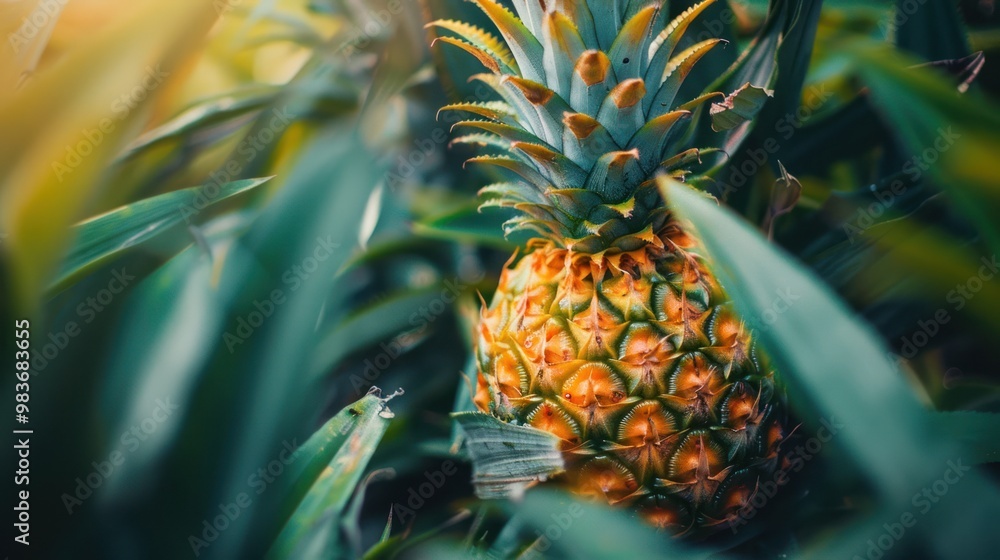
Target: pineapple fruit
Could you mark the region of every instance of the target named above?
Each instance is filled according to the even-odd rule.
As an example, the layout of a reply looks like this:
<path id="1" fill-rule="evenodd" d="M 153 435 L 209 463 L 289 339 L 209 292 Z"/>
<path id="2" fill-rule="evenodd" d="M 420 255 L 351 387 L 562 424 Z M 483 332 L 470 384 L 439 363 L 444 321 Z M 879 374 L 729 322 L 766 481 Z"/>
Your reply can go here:
<path id="1" fill-rule="evenodd" d="M 616 0 L 514 0 L 514 13 L 492 0 L 473 0 L 494 21 L 504 40 L 468 24 L 449 20 L 430 24 L 446 32 L 438 39 L 472 53 L 490 71 L 476 77 L 495 90 L 503 101 L 449 105 L 443 109 L 474 115 L 456 126 L 473 131 L 455 141 L 486 146 L 492 152 L 469 161 L 503 168 L 512 180 L 483 188 L 484 205 L 509 206 L 520 212 L 504 229 L 525 229 L 537 234 L 505 267 L 492 303 L 484 307 L 477 333 L 478 384 L 475 405 L 502 420 L 545 430 L 560 438 L 567 468 L 563 480 L 577 492 L 634 508 L 652 524 L 677 532 L 704 531 L 735 519 L 754 494 L 758 480 L 776 466 L 787 425 L 780 390 L 748 327 L 736 314 L 701 251 L 697 237 L 673 216 L 657 190 L 656 175 L 686 176 L 685 165 L 698 159 L 699 150 L 685 147 L 683 128 L 714 93 L 680 104 L 676 98 L 680 85 L 699 59 L 720 41 L 714 38 L 678 50 L 682 34 L 712 0 L 697 4 L 669 23 L 663 3 Z"/>

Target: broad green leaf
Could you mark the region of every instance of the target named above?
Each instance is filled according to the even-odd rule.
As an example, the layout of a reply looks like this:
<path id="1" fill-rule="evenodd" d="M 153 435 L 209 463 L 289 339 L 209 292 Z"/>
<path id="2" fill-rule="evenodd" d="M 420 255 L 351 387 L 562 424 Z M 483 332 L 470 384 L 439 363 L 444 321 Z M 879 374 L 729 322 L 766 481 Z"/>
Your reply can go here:
<path id="1" fill-rule="evenodd" d="M 969 462 L 974 464 L 1000 462 L 1000 414 L 984 412 L 956 411 L 958 412 L 943 412 L 935 415 L 935 420 L 946 434 L 962 444 L 971 455 Z"/>
<path id="2" fill-rule="evenodd" d="M 559 447 L 560 440 L 548 432 L 525 426 L 517 426 L 505 423 L 487 414 L 476 412 L 453 413 L 453 417 L 460 426 L 465 435 L 464 441 L 473 465 L 473 481 L 478 497 L 485 499 L 494 499 L 520 495 L 531 484 L 564 471 L 564 463 Z"/>
<path id="3" fill-rule="evenodd" d="M 774 100 L 766 110 L 768 114 L 762 115 L 765 126 L 760 133 L 770 134 L 776 120 L 797 109 L 802 102 L 802 90 L 810 64 L 822 7 L 822 0 L 807 0 L 799 2 L 794 2 L 787 7 L 792 11 L 781 37 L 776 57 L 778 75 L 774 85 Z"/>
<path id="4" fill-rule="evenodd" d="M 808 410 L 811 418 L 845 423 L 839 440 L 870 468 L 879 488 L 902 501 L 913 482 L 903 480 L 898 470 L 899 462 L 915 461 L 926 453 L 925 448 L 916 441 L 908 426 L 926 424 L 926 411 L 888 357 L 888 350 L 879 343 L 877 334 L 869 327 L 858 322 L 834 294 L 804 269 L 768 245 L 756 230 L 739 221 L 707 198 L 678 183 L 665 181 L 660 183 L 664 196 L 677 211 L 692 222 L 713 259 L 718 263 L 717 273 L 744 317 L 761 317 L 784 292 L 792 302 L 786 311 L 758 336 L 778 365 L 793 395 L 792 401 L 801 410 Z M 850 348 L 850 363 L 846 361 L 845 348 Z"/>
<path id="5" fill-rule="evenodd" d="M 130 313 L 129 351 L 121 356 L 133 360 L 131 371 L 124 360 L 116 366 L 129 374 L 118 378 L 117 388 L 127 393 L 154 376 L 160 383 L 148 382 L 150 388 L 182 387 L 186 398 L 179 399 L 181 424 L 174 433 L 174 445 L 165 447 L 167 454 L 142 473 L 149 502 L 156 503 L 157 534 L 170 535 L 161 541 L 144 540 L 151 530 L 138 526 L 122 527 L 123 534 L 138 543 L 138 555 L 180 557 L 197 551 L 200 558 L 236 559 L 267 550 L 280 527 L 274 527 L 274 513 L 285 507 L 272 482 L 263 493 L 248 476 L 278 462 L 285 474 L 299 466 L 278 461 L 286 445 L 312 434 L 321 411 L 324 392 L 309 380 L 307 368 L 320 337 L 315 328 L 324 309 L 332 316 L 342 314 L 345 302 L 338 275 L 358 244 L 360 217 L 380 173 L 369 153 L 350 127 L 328 126 L 318 133 L 308 131 L 290 174 L 278 176 L 275 196 L 255 215 L 251 226 L 228 235 L 223 246 L 214 246 L 209 233 L 211 264 L 175 269 L 174 285 L 159 290 L 164 300 L 148 301 Z M 203 520 L 218 516 L 220 504 L 228 504 L 245 494 L 252 502 L 214 541 L 195 542 L 204 536 Z M 173 293 L 185 298 L 172 314 L 162 311 L 164 305 L 174 305 Z M 203 251 L 200 242 L 188 251 Z M 188 281 L 193 295 L 184 295 Z"/>
<path id="6" fill-rule="evenodd" d="M 76 241 L 62 265 L 60 273 L 49 287 L 50 293 L 62 290 L 83 276 L 129 249 L 166 232 L 183 221 L 187 222 L 208 206 L 251 189 L 269 180 L 270 178 L 241 180 L 213 186 L 211 190 L 206 186 L 194 187 L 168 193 L 133 203 L 81 222 L 74 227 Z"/>
<path id="7" fill-rule="evenodd" d="M 192 245 L 173 258 L 137 286 L 132 293 L 113 339 L 115 351 L 109 357 L 102 390 L 102 405 L 111 445 L 119 446 L 118 436 L 147 419 L 159 400 L 181 406 L 136 452 L 130 454 L 129 460 L 107 484 L 109 502 L 127 502 L 135 485 L 148 483 L 147 479 L 156 472 L 156 463 L 174 443 L 189 409 L 185 404 L 192 401 L 202 369 L 215 347 L 214 332 L 220 327 L 224 313 L 211 278 L 215 265 L 212 252 L 223 252 L 231 239 L 248 225 L 249 217 L 228 214 L 207 224 L 202 233 L 206 245 Z"/>
<path id="8" fill-rule="evenodd" d="M 872 481 L 881 506 L 876 515 L 898 515 L 914 507 L 912 501 L 922 488 L 943 476 L 955 460 L 969 462 L 958 443 L 934 431 L 933 419 L 888 355 L 876 332 L 858 321 L 836 296 L 808 271 L 768 244 L 754 228 L 750 227 L 706 197 L 677 182 L 666 179 L 660 183 L 665 198 L 678 213 L 693 224 L 715 265 L 714 269 L 743 317 L 763 317 L 784 296 L 790 301 L 769 327 L 756 333 L 789 390 L 791 403 L 803 418 L 814 424 L 823 421 L 836 428 L 833 441 L 854 458 L 863 475 Z M 960 547 L 970 532 L 991 533 L 988 520 L 1000 514 L 1000 490 L 975 472 L 963 472 L 962 482 L 949 489 L 949 500 L 970 509 L 969 517 L 957 520 L 940 507 L 932 512 L 935 531 L 907 536 L 927 539 L 939 550 Z M 839 540 L 834 550 L 824 552 L 832 557 L 864 551 L 864 538 L 880 536 L 861 527 L 849 539 Z M 1000 535 L 993 533 L 976 543 L 985 546 L 1000 544 Z"/>
<path id="9" fill-rule="evenodd" d="M 309 139 L 290 174 L 251 228 L 226 254 L 226 262 L 218 277 L 220 299 L 230 303 L 224 328 L 214 335 L 218 345 L 210 373 L 202 383 L 203 407 L 230 409 L 229 423 L 240 426 L 225 437 L 229 451 L 222 459 L 221 472 L 232 473 L 207 488 L 200 504 L 208 512 L 213 504 L 246 490 L 244 475 L 269 462 L 282 443 L 307 430 L 320 406 L 321 392 L 309 377 L 308 366 L 321 337 L 316 328 L 322 314 L 341 315 L 349 293 L 340 286 L 342 268 L 358 246 L 363 210 L 382 172 L 353 128 L 331 125 Z M 263 497 L 255 519 L 237 519 L 212 547 L 222 557 L 240 557 L 244 551 L 268 547 L 257 525 L 268 522 L 266 512 L 275 507 L 269 494 Z M 191 425 L 190 432 L 205 431 L 204 427 Z"/>
<path id="10" fill-rule="evenodd" d="M 370 394 L 341 411 L 312 436 L 296 453 L 301 454 L 304 460 L 296 460 L 284 479 L 292 481 L 291 486 L 280 490 L 285 497 L 283 507 L 272 515 L 273 521 L 285 524 L 268 554 L 268 558 L 299 558 L 306 554 L 330 558 L 343 556 L 337 520 L 345 509 L 393 415 L 386 404 L 395 394 L 383 399 L 376 393 Z"/>

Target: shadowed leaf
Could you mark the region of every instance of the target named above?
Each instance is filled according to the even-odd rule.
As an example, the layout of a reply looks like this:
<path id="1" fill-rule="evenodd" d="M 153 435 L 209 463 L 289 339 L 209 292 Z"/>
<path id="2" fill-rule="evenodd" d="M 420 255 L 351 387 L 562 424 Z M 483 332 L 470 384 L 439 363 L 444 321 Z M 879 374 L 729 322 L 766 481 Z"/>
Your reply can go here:
<path id="1" fill-rule="evenodd" d="M 74 227 L 76 240 L 57 277 L 49 287 L 50 293 L 64 289 L 81 277 L 129 249 L 162 234 L 211 205 L 251 189 L 267 181 L 271 178 L 241 180 L 214 186 L 217 190 L 214 196 L 209 197 L 204 186 L 180 190 L 136 202 L 82 222 Z"/>

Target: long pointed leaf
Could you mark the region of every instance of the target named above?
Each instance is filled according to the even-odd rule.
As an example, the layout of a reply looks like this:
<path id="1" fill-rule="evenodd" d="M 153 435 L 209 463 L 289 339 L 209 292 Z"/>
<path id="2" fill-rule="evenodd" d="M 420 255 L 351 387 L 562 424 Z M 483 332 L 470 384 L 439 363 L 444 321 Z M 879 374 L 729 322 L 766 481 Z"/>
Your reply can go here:
<path id="1" fill-rule="evenodd" d="M 179 190 L 136 202 L 82 222 L 75 226 L 76 241 L 62 265 L 61 271 L 49 287 L 50 293 L 62 290 L 91 271 L 131 248 L 162 234 L 211 205 L 254 188 L 271 178 L 259 178 L 236 181 L 212 187 L 217 190 L 210 191 L 204 186 Z"/>
<path id="2" fill-rule="evenodd" d="M 387 401 L 376 394 L 370 394 L 341 411 L 312 436 L 296 453 L 304 456 L 291 464 L 290 471 L 283 480 L 293 481 L 284 494 L 286 498 L 283 506 L 272 518 L 277 521 L 288 520 L 269 553 L 268 558 L 300 558 L 303 550 L 329 557 L 338 557 L 339 526 L 335 521 L 346 507 L 393 415 L 386 405 Z"/>

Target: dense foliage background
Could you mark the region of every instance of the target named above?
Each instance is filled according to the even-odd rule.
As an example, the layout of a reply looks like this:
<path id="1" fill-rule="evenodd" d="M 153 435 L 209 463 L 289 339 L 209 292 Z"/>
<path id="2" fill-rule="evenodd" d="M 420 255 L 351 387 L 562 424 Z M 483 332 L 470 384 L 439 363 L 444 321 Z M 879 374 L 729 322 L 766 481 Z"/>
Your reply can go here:
<path id="1" fill-rule="evenodd" d="M 703 543 L 672 540 L 629 517 L 541 486 L 517 502 L 479 501 L 450 412 L 469 409 L 471 326 L 518 240 L 502 238 L 503 210 L 476 211 L 475 193 L 490 178 L 461 162 L 473 152 L 449 146 L 452 122 L 436 111 L 450 101 L 487 99 L 469 76 L 480 71 L 475 60 L 456 50 L 431 49 L 426 22 L 446 17 L 490 25 L 473 4 L 456 0 L 170 0 L 24 0 L 0 4 L 0 26 L 7 41 L 0 56 L 0 318 L 6 367 L 14 368 L 15 320 L 31 320 L 30 421 L 10 428 L 30 428 L 30 548 L 11 543 L 11 557 L 177 558 L 318 557 L 644 557 L 989 558 L 1000 548 L 999 416 L 1000 264 L 1000 16 L 993 0 L 718 1 L 691 28 L 690 41 L 720 35 L 731 43 L 708 56 L 684 91 L 692 97 L 721 75 L 763 82 L 776 93 L 726 157 L 705 158 L 701 185 L 731 210 L 676 192 L 676 208 L 699 229 L 737 304 L 780 364 L 799 426 L 799 460 L 783 482 L 763 487 L 748 522 Z M 15 407 L 14 374 L 2 384 L 3 402 Z M 669 2 L 674 15 L 692 3 Z"/>

